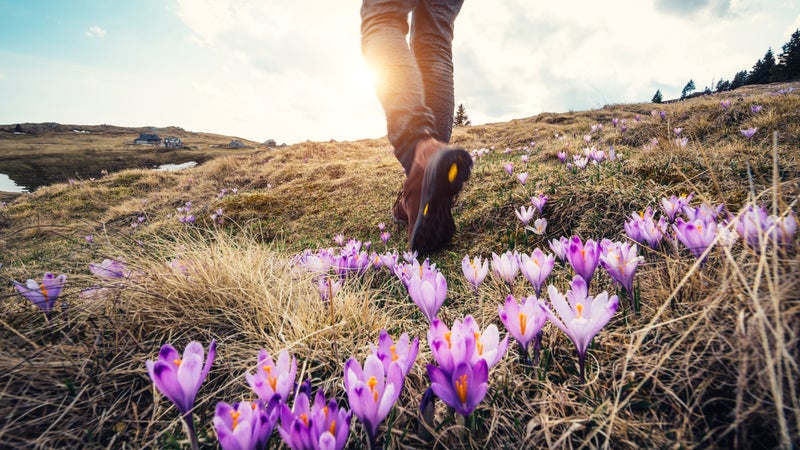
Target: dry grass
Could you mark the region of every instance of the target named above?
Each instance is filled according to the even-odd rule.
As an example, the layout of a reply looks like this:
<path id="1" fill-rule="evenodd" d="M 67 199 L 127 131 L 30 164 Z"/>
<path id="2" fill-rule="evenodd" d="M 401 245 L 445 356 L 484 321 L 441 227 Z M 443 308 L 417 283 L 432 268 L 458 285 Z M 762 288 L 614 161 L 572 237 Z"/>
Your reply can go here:
<path id="1" fill-rule="evenodd" d="M 335 299 L 333 318 L 305 273 L 292 267 L 292 256 L 304 249 L 330 246 L 335 233 L 379 243 L 377 222 L 390 222 L 387 214 L 403 176 L 384 139 L 346 143 L 303 143 L 289 148 L 214 159 L 193 170 L 167 174 L 141 170 L 125 171 L 90 182 L 43 188 L 0 209 L 2 312 L 0 316 L 0 443 L 7 448 L 181 448 L 187 445 L 176 410 L 154 390 L 143 365 L 166 342 L 182 349 L 189 341 L 218 341 L 217 358 L 195 406 L 203 448 L 216 448 L 211 419 L 216 402 L 252 398 L 243 373 L 254 368 L 259 348 L 296 354 L 303 377 L 343 402 L 342 367 L 351 354 L 363 359 L 381 329 L 420 337 L 420 352 L 397 407 L 381 430 L 390 448 L 788 448 L 799 445 L 800 263 L 796 253 L 716 244 L 702 267 L 687 253 L 665 247 L 647 254 L 637 276 L 643 307 L 637 315 L 623 307 L 589 350 L 586 386 L 579 386 L 575 354 L 568 339 L 549 324 L 545 329 L 543 359 L 536 373 L 519 364 L 515 346 L 490 374 L 490 394 L 465 424 L 439 404 L 432 441 L 424 441 L 417 432 L 417 407 L 428 382 L 424 365 L 432 360 L 425 341 L 426 323 L 395 278 L 382 271 L 348 283 Z M 626 215 L 656 204 L 661 197 L 689 192 L 714 205 L 723 202 L 734 215 L 750 204 L 765 204 L 780 215 L 799 208 L 800 95 L 772 95 L 781 85 L 666 105 L 615 105 L 595 111 L 542 115 L 512 122 L 457 129 L 454 141 L 470 150 L 493 146 L 495 150 L 476 163 L 471 180 L 456 204 L 457 235 L 453 247 L 432 257 L 448 278 L 449 295 L 440 315 L 447 323 L 471 313 L 482 326 L 499 322 L 496 311 L 509 289 L 489 279 L 476 299 L 460 275 L 460 257 L 515 249 L 527 253 L 562 235 L 620 239 Z M 56 313 L 52 326 L 10 287 L 10 280 L 38 277 L 45 271 L 69 274 L 64 296 L 70 305 L 69 320 Z M 580 152 L 590 125 L 600 123 L 606 128 L 592 140 L 601 149 L 613 144 L 624 160 L 572 174 L 556 161 L 556 151 Z M 98 282 L 87 273 L 86 262 L 123 258 L 137 275 L 89 299 L 78 293 Z M 546 237 L 526 234 L 512 212 L 540 191 L 548 195 Z M 190 228 L 176 222 L 174 210 L 190 200 L 198 221 Z M 507 161 L 531 175 L 524 187 L 502 170 Z M 550 280 L 563 292 L 571 273 L 559 265 Z M 360 448 L 366 438 L 360 425 L 353 425 L 349 448 Z M 683 149 L 673 143 L 675 126 L 691 139 Z M 405 247 L 404 228 L 390 227 L 396 247 Z M 593 284 L 592 292 L 613 288 L 604 273 Z M 226 224 L 213 225 L 207 215 L 222 207 Z M 611 118 L 626 118 L 630 129 L 623 133 L 609 124 Z M 747 142 L 737 130 L 759 126 L 755 140 Z M 518 148 L 537 141 L 526 166 Z M 188 268 L 186 274 L 167 265 L 176 257 Z M 649 116 L 655 106 L 668 112 L 665 121 Z M 748 113 L 752 103 L 765 106 L 762 116 Z M 514 294 L 531 295 L 532 287 L 520 284 Z M 729 112 L 718 106 L 723 98 L 735 100 Z M 654 136 L 660 143 L 648 151 L 641 147 Z M 240 192 L 219 197 L 220 190 L 237 187 Z M 780 132 L 777 147 L 772 144 L 771 131 Z M 95 244 L 85 244 L 86 234 L 95 235 Z M 140 215 L 146 222 L 131 228 Z"/>

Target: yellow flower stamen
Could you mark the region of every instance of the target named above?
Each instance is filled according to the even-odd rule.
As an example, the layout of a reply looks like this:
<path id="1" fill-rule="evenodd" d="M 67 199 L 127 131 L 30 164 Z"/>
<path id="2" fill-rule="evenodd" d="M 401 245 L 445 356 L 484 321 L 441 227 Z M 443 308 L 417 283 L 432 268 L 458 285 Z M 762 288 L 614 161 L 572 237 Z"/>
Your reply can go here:
<path id="1" fill-rule="evenodd" d="M 578 304 L 577 306 L 576 304 L 577 317 L 575 318 L 580 319 L 581 319 L 583 308 L 584 310 L 584 306 L 582 304 Z"/>
<path id="2" fill-rule="evenodd" d="M 307 427 L 308 425 L 308 415 L 304 413 L 305 414 L 301 414 L 299 417 L 304 423 Z"/>
<path id="3" fill-rule="evenodd" d="M 374 389 L 377 384 L 377 380 L 375 376 L 371 376 L 368 381 L 367 383 L 370 389 L 370 390 L 373 394 L 374 401 L 377 403 L 378 401 L 378 392 Z"/>
<path id="4" fill-rule="evenodd" d="M 459 379 L 455 381 L 456 392 L 462 404 L 466 403 L 467 395 L 467 376 L 468 375 L 464 374 L 459 377 Z"/>
<path id="5" fill-rule="evenodd" d="M 267 379 L 269 384 L 273 391 L 273 392 L 276 390 L 277 378 L 271 374 L 273 367 L 270 365 L 266 365 L 262 367 L 264 371 L 267 372 Z"/>
<path id="6" fill-rule="evenodd" d="M 182 363 L 182 359 L 178 358 L 179 359 L 174 359 L 173 362 L 176 366 L 180 367 L 181 363 Z"/>
<path id="7" fill-rule="evenodd" d="M 335 436 L 336 426 L 336 422 L 334 419 L 331 423 L 329 430 L 330 433 Z"/>
<path id="8" fill-rule="evenodd" d="M 392 362 L 396 361 L 399 359 L 399 355 L 397 355 L 396 351 L 396 347 L 397 346 L 393 345 L 389 347 L 392 355 L 392 359 L 391 357 Z"/>
<path id="9" fill-rule="evenodd" d="M 483 354 L 484 345 L 480 342 L 479 337 L 480 339 L 480 333 L 476 332 L 474 332 L 476 347 L 478 351 L 479 356 Z"/>
<path id="10" fill-rule="evenodd" d="M 448 344 L 448 348 L 449 350 L 452 346 L 451 339 L 451 331 L 449 331 L 444 334 L 444 337 Z"/>
<path id="11" fill-rule="evenodd" d="M 519 314 L 520 328 L 521 334 L 525 334 L 527 322 L 527 315 L 524 313 L 520 312 Z"/>
<path id="12" fill-rule="evenodd" d="M 238 411 L 231 410 L 230 413 L 232 420 L 232 424 L 231 431 L 235 430 L 238 425 L 238 420 L 242 412 Z"/>

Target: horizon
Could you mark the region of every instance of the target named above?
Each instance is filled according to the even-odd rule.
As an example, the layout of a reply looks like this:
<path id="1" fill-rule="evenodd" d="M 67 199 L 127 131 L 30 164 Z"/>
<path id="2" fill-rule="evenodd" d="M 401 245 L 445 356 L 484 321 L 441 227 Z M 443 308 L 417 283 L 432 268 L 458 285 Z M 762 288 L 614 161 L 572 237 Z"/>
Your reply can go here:
<path id="1" fill-rule="evenodd" d="M 299 6 L 241 0 L 172 1 L 164 5 L 155 0 L 102 4 L 87 0 L 65 4 L 51 0 L 23 4 L 0 0 L 0 94 L 4 99 L 0 123 L 107 124 L 124 127 L 180 127 L 186 130 L 233 136 L 257 142 L 348 141 L 386 136 L 385 119 L 360 52 L 359 5 L 344 9 L 318 0 L 311 0 Z M 454 49 L 456 105 L 463 104 L 473 125 L 501 122 L 548 112 L 586 110 L 614 104 L 647 102 L 658 89 L 666 98 L 678 98 L 682 87 L 692 78 L 699 91 L 752 66 L 770 47 L 777 57 L 793 31 L 800 28 L 800 11 L 788 1 L 625 1 L 613 8 L 575 1 L 532 8 L 517 0 L 504 0 L 490 4 L 466 1 L 456 22 Z"/>

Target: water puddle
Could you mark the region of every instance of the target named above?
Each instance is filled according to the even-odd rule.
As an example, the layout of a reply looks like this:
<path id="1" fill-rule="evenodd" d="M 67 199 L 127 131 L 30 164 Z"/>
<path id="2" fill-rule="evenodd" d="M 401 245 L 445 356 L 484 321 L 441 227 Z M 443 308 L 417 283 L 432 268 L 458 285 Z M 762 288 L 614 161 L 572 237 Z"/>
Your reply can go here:
<path id="1" fill-rule="evenodd" d="M 19 193 L 28 192 L 28 189 L 23 186 L 18 185 L 7 175 L 3 173 L 0 173 L 0 191 L 7 192 Z"/>

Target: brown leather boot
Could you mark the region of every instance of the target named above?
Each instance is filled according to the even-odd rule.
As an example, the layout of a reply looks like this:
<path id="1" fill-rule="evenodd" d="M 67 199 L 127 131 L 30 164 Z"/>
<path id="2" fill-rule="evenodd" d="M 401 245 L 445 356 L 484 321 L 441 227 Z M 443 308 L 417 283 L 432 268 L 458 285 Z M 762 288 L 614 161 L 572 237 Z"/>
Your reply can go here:
<path id="1" fill-rule="evenodd" d="M 471 171 L 472 160 L 468 153 L 462 149 L 448 148 L 446 144 L 433 138 L 427 138 L 416 143 L 414 161 L 404 184 L 399 204 L 405 212 L 409 226 L 409 242 L 411 250 L 421 253 L 428 253 L 441 249 L 449 243 L 455 231 L 455 225 L 451 213 L 452 199 L 461 190 Z M 397 219 L 402 219 L 401 215 L 398 210 Z"/>

